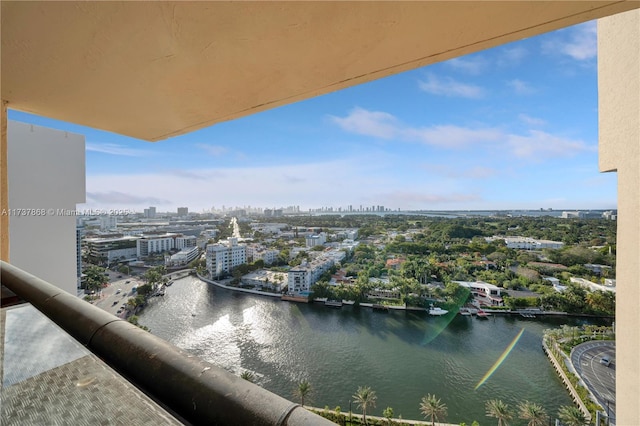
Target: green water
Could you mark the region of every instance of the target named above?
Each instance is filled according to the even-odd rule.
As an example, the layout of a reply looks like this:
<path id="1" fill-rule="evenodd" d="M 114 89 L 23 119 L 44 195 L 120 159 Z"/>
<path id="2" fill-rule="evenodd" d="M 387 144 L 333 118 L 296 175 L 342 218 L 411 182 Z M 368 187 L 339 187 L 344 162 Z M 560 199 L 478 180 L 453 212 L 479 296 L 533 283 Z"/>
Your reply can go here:
<path id="1" fill-rule="evenodd" d="M 555 415 L 560 406 L 571 404 L 571 400 L 541 349 L 542 330 L 566 324 L 577 324 L 583 322 L 573 318 L 519 319 L 514 317 L 494 316 L 487 320 L 459 316 L 431 317 L 422 313 L 391 312 L 387 313 L 349 307 L 333 309 L 319 305 L 284 302 L 265 297 L 234 293 L 189 277 L 175 282 L 162 298 L 155 298 L 140 316 L 140 323 L 149 327 L 153 333 L 198 356 L 238 375 L 245 370 L 253 371 L 258 384 L 286 398 L 293 399 L 292 393 L 297 381 L 307 378 L 314 390 L 309 405 L 339 407 L 348 412 L 351 397 L 360 385 L 370 386 L 378 394 L 377 406 L 369 414 L 380 415 L 387 405 L 404 418 L 422 419 L 419 409 L 420 398 L 429 393 L 437 395 L 448 407 L 447 422 L 471 422 L 476 419 L 482 424 L 496 424 L 495 420 L 485 417 L 485 400 L 498 398 L 514 406 L 520 401 L 529 400 L 543 405 L 549 414 Z M 476 386 L 522 329 L 526 330 L 504 361 L 488 380 L 475 391 Z"/>

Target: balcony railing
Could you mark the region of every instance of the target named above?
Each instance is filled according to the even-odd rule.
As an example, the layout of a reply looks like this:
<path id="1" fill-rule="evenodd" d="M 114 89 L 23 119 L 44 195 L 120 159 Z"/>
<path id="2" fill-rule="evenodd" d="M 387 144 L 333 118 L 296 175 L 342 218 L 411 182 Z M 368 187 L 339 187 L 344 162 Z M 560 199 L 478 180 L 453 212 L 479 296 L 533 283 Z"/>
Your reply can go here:
<path id="1" fill-rule="evenodd" d="M 79 342 L 158 403 L 186 422 L 193 424 L 252 425 L 329 425 L 334 424 L 298 405 L 211 364 L 190 355 L 161 339 L 78 298 L 12 265 L 0 261 L 0 282 L 20 297 L 34 306 Z"/>

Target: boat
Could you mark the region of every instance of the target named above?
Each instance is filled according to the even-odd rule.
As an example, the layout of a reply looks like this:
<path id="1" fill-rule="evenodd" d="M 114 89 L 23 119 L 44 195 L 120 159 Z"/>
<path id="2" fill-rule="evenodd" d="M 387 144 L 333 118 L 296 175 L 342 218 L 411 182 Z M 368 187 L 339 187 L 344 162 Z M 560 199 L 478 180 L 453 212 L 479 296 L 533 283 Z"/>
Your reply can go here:
<path id="1" fill-rule="evenodd" d="M 471 316 L 472 314 L 469 308 L 461 308 L 459 311 L 460 314 L 464 316 Z"/>
<path id="2" fill-rule="evenodd" d="M 441 307 L 434 307 L 432 304 L 429 310 L 429 315 L 439 316 L 444 315 L 448 313 L 448 311 L 440 308 Z"/>
<path id="3" fill-rule="evenodd" d="M 476 314 L 477 318 L 483 319 L 487 319 L 491 314 L 482 310 L 483 309 L 478 309 L 477 313 Z"/>
<path id="4" fill-rule="evenodd" d="M 373 304 L 372 307 L 373 310 L 383 311 L 384 312 L 388 312 L 389 310 L 388 306 L 381 304 Z"/>
<path id="5" fill-rule="evenodd" d="M 324 302 L 324 306 L 337 308 L 341 308 L 343 304 L 342 301 L 332 300 L 327 300 Z"/>

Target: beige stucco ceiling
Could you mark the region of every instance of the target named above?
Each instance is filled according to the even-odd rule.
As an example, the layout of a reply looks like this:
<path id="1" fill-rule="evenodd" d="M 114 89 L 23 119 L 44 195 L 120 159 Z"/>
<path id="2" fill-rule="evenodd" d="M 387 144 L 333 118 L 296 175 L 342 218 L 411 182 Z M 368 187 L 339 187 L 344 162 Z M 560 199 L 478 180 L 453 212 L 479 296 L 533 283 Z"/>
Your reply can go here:
<path id="1" fill-rule="evenodd" d="M 16 109 L 148 140 L 160 140 L 224 121 L 519 39 L 639 7 L 636 1 L 389 2 L 26 2 L 1 1 L 2 72 L 2 99 Z"/>

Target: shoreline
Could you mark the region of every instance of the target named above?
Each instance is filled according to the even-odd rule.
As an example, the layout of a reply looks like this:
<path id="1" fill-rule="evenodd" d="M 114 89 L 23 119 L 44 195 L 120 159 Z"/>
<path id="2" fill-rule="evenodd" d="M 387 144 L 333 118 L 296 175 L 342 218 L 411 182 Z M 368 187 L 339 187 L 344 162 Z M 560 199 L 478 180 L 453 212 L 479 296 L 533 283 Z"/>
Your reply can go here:
<path id="1" fill-rule="evenodd" d="M 512 315 L 520 316 L 524 319 L 530 319 L 535 320 L 536 316 L 559 316 L 582 317 L 597 318 L 613 320 L 616 317 L 587 314 L 577 314 L 558 311 L 547 311 L 527 309 L 510 310 L 500 309 L 483 308 L 483 311 L 493 314 Z M 197 278 L 205 282 L 227 290 L 281 299 L 282 294 L 250 289 L 240 288 L 226 285 L 219 282 L 208 279 L 200 275 L 196 274 Z M 383 305 L 389 310 L 417 312 L 428 312 L 428 308 L 402 306 L 398 305 Z M 359 306 L 374 309 L 374 307 L 379 305 L 376 303 L 370 303 L 360 303 Z M 343 305 L 351 306 L 355 305 L 353 301 L 343 301 Z M 325 300 L 309 300 L 309 303 L 321 303 Z M 534 315 L 532 317 L 525 315 Z M 457 311 L 454 315 L 458 315 Z"/>

